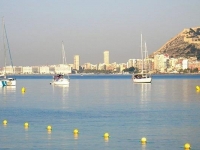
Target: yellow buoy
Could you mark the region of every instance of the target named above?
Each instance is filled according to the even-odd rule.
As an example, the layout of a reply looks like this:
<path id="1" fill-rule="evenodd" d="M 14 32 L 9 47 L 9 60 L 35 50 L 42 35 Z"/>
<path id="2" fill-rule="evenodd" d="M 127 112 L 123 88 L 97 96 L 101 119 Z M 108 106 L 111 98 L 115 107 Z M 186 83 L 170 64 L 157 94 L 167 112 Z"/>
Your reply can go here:
<path id="1" fill-rule="evenodd" d="M 47 128 L 48 131 L 52 130 L 52 126 L 50 125 L 48 125 Z"/>
<path id="2" fill-rule="evenodd" d="M 21 91 L 23 94 L 26 90 L 24 87 L 22 87 Z"/>
<path id="3" fill-rule="evenodd" d="M 73 133 L 76 134 L 78 134 L 79 130 L 78 132 L 78 129 L 74 129 Z"/>
<path id="4" fill-rule="evenodd" d="M 142 139 L 141 137 L 141 142 L 142 144 L 146 144 L 147 140 L 144 136 Z"/>
<path id="5" fill-rule="evenodd" d="M 104 133 L 104 138 L 109 138 L 109 136 L 110 138 L 109 133 Z"/>
<path id="6" fill-rule="evenodd" d="M 200 87 L 198 86 L 196 86 L 196 90 L 200 90 Z"/>
<path id="7" fill-rule="evenodd" d="M 28 128 L 29 127 L 29 123 L 27 122 L 25 122 L 24 125 L 25 128 Z"/>
<path id="8" fill-rule="evenodd" d="M 189 150 L 191 147 L 189 143 L 186 143 L 184 146 L 185 150 Z"/>
<path id="9" fill-rule="evenodd" d="M 2 124 L 3 122 L 3 125 L 7 125 L 8 121 L 7 123 L 7 120 L 3 120 Z"/>

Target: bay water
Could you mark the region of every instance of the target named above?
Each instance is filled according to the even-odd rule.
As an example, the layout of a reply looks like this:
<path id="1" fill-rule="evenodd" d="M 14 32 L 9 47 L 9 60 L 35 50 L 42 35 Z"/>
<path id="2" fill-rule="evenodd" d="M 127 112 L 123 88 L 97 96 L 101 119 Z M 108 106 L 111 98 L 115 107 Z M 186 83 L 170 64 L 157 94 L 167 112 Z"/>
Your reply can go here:
<path id="1" fill-rule="evenodd" d="M 200 75 L 156 75 L 152 77 L 152 83 L 148 84 L 143 83 L 139 84 L 133 83 L 130 75 L 86 75 L 80 76 L 70 76 L 70 83 L 69 87 L 63 86 L 55 86 L 48 84 L 52 81 L 52 76 L 16 76 L 17 80 L 17 87 L 0 87 L 0 119 L 1 123 L 5 118 L 8 122 L 7 125 L 0 124 L 0 149 L 45 149 L 52 150 L 59 149 L 82 150 L 141 150 L 183 150 L 185 143 L 190 143 L 193 150 L 200 150 L 200 92 L 195 89 L 196 86 L 200 86 Z M 140 141 L 143 136 L 147 139 L 147 143 L 143 146 Z M 49 124 L 53 127 L 51 133 L 46 129 Z M 76 135 L 73 134 L 73 129 L 78 129 L 80 134 Z M 110 137 L 106 139 L 103 138 L 104 133 L 109 133 Z M 24 122 L 29 122 L 29 128 L 24 128 Z M 21 92 L 23 86 L 27 91 Z"/>

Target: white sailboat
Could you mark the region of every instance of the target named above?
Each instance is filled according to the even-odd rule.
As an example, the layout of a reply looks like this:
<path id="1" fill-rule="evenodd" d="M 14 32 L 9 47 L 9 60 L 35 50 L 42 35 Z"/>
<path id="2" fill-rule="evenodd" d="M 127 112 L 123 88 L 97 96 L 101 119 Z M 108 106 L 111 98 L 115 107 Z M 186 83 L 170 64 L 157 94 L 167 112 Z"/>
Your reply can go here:
<path id="1" fill-rule="evenodd" d="M 65 78 L 65 76 L 64 72 L 62 73 L 57 73 L 57 74 L 53 76 L 53 81 L 49 84 L 56 85 L 69 85 L 70 81 L 69 76 L 70 75 L 66 74 L 67 78 Z M 63 64 L 61 64 L 65 66 L 66 64 L 67 66 L 65 53 L 63 41 L 62 43 L 62 54 Z"/>
<path id="2" fill-rule="evenodd" d="M 4 70 L 3 74 L 0 75 L 0 87 L 7 86 L 16 86 L 16 79 L 14 78 L 7 78 L 6 68 L 7 64 L 7 51 L 9 52 L 10 58 L 11 63 L 13 72 L 14 74 L 13 64 L 11 54 L 8 40 L 5 26 L 4 19 L 5 18 L 2 18 L 3 28 L 3 45 L 4 49 L 3 47 L 4 51 L 4 64 L 5 62 Z M 5 40 L 6 38 L 6 42 Z"/>
<path id="3" fill-rule="evenodd" d="M 142 64 L 142 68 L 140 73 L 133 74 L 132 79 L 133 77 L 133 82 L 138 83 L 151 83 L 152 80 L 151 75 L 149 72 L 149 64 L 147 64 L 147 47 L 145 42 L 145 50 L 143 51 L 142 35 L 141 33 L 141 48 Z M 143 57 L 144 54 L 144 59 Z"/>

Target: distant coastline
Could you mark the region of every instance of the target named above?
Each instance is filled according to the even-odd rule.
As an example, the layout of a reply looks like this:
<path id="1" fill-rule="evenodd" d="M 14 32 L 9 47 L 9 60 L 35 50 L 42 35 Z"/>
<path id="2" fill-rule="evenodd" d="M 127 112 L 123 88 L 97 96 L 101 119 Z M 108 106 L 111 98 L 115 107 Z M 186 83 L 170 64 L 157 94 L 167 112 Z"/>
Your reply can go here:
<path id="1" fill-rule="evenodd" d="M 81 76 L 79 77 L 84 76 L 132 76 L 132 74 L 69 74 L 69 76 Z M 11 74 L 13 75 L 9 74 L 11 75 L 6 75 L 11 77 L 14 76 L 52 76 L 55 74 Z"/>
<path id="2" fill-rule="evenodd" d="M 77 74 L 70 74 L 69 76 L 70 80 L 99 80 L 103 79 L 112 80 L 119 80 L 121 79 L 128 80 L 132 81 L 132 74 L 83 74 L 85 75 Z M 200 74 L 153 74 L 152 77 L 153 80 L 161 80 L 166 79 L 171 80 L 188 79 L 193 79 L 200 80 Z M 51 81 L 53 79 L 53 75 L 51 74 L 20 74 L 18 75 L 11 75 L 7 77 L 11 77 L 14 78 L 17 80 L 25 79 L 43 80 L 47 80 Z"/>
<path id="3" fill-rule="evenodd" d="M 106 75 L 121 76 L 129 76 L 133 74 L 93 74 L 87 73 L 89 74 L 84 73 L 86 74 L 69 74 L 69 76 L 83 76 L 87 75 L 88 77 L 88 75 L 92 76 L 101 75 Z M 155 75 L 200 75 L 200 73 L 153 73 L 152 75 L 154 76 Z M 8 74 L 8 76 L 52 76 L 55 74 Z"/>

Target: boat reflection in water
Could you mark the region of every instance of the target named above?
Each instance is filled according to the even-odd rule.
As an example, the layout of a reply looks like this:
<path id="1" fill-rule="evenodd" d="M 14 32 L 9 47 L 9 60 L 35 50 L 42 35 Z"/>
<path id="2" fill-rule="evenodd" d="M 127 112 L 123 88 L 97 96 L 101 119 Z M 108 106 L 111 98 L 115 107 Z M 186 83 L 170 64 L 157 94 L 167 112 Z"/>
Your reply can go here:
<path id="1" fill-rule="evenodd" d="M 68 92 L 69 88 L 69 85 L 53 85 L 52 88 L 53 86 L 53 90 L 54 92 L 55 88 L 63 89 L 63 94 Z"/>
<path id="2" fill-rule="evenodd" d="M 3 87 L 0 87 L 0 93 L 4 94 L 9 93 L 15 93 L 16 91 L 16 86 L 7 86 Z"/>
<path id="3" fill-rule="evenodd" d="M 62 108 L 64 109 L 68 108 L 68 99 L 69 85 L 54 85 L 52 86 L 53 88 L 54 97 L 55 95 L 57 100 L 58 99 L 62 100 Z"/>
<path id="4" fill-rule="evenodd" d="M 53 85 L 56 87 L 68 88 L 67 89 L 69 88 L 69 85 Z"/>
<path id="5" fill-rule="evenodd" d="M 143 107 L 147 107 L 145 106 L 151 101 L 150 97 L 151 93 L 151 83 L 138 83 L 137 83 L 139 87 L 140 85 L 140 99 L 141 105 L 139 106 Z"/>

